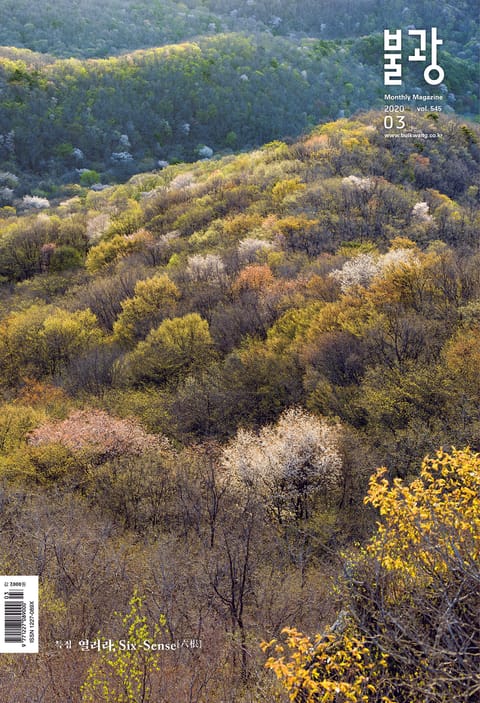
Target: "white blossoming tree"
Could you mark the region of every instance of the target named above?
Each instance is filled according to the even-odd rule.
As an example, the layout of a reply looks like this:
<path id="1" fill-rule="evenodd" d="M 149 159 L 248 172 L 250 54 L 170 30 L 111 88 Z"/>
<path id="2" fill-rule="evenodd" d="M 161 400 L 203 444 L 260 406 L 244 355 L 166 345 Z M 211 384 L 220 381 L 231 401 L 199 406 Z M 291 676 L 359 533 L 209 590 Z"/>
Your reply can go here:
<path id="1" fill-rule="evenodd" d="M 273 243 L 263 239 L 252 237 L 247 237 L 240 241 L 237 249 L 240 262 L 243 263 L 252 263 L 257 260 L 257 256 L 259 252 L 273 249 Z"/>
<path id="2" fill-rule="evenodd" d="M 9 205 L 13 200 L 14 193 L 13 189 L 6 187 L 0 187 L 0 206 Z"/>
<path id="3" fill-rule="evenodd" d="M 253 490 L 264 499 L 268 509 L 280 523 L 293 519 L 297 521 L 306 519 L 310 516 L 313 505 L 322 497 L 327 503 L 339 494 L 342 481 L 342 460 L 340 450 L 341 429 L 339 425 L 330 423 L 299 408 L 290 408 L 283 413 L 275 425 L 266 426 L 258 434 L 249 430 L 240 429 L 235 437 L 224 450 L 222 460 L 231 481 L 240 488 Z"/>
<path id="4" fill-rule="evenodd" d="M 214 152 L 212 148 L 207 145 L 200 145 L 197 149 L 197 154 L 200 159 L 209 159 L 213 156 Z"/>
<path id="5" fill-rule="evenodd" d="M 330 276 L 339 282 L 342 292 L 347 292 L 351 287 L 360 286 L 367 288 L 375 278 L 386 275 L 394 269 L 403 265 L 407 265 L 415 261 L 415 253 L 412 249 L 399 248 L 389 250 L 385 255 L 375 255 L 368 253 L 363 253 L 348 260 L 344 264 L 341 269 L 337 269 L 331 272 Z"/>
<path id="6" fill-rule="evenodd" d="M 38 210 L 50 207 L 50 203 L 48 199 L 36 196 L 29 195 L 25 195 L 22 200 L 22 208 L 25 210 Z"/>
<path id="7" fill-rule="evenodd" d="M 412 218 L 415 222 L 422 223 L 428 223 L 433 221 L 433 217 L 429 214 L 429 205 L 425 202 L 417 202 L 412 209 Z"/>
<path id="8" fill-rule="evenodd" d="M 380 271 L 380 267 L 375 257 L 370 254 L 362 253 L 346 262 L 341 269 L 338 269 L 331 272 L 330 276 L 339 282 L 342 292 L 346 292 L 350 288 L 356 286 L 368 287 L 371 281 Z"/>
<path id="9" fill-rule="evenodd" d="M 195 180 L 193 173 L 189 172 L 184 172 L 186 173 L 181 173 L 174 177 L 168 186 L 172 190 L 182 190 L 190 187 L 194 184 Z"/>
<path id="10" fill-rule="evenodd" d="M 225 274 L 225 267 L 221 257 L 215 254 L 210 254 L 202 255 L 198 254 L 189 257 L 187 265 L 187 274 L 190 280 L 197 282 L 210 280 L 221 281 Z"/>
<path id="11" fill-rule="evenodd" d="M 360 177 L 353 175 L 351 175 L 342 179 L 342 183 L 346 186 L 358 189 L 362 191 L 371 191 L 374 186 L 374 181 L 370 178 L 364 177 Z"/>

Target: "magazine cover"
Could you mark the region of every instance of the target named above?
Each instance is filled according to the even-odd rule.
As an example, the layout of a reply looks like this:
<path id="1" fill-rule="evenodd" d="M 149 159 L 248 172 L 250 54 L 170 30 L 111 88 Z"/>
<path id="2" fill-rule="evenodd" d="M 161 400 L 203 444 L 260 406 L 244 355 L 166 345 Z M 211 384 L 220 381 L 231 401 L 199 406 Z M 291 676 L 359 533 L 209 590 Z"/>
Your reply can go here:
<path id="1" fill-rule="evenodd" d="M 472 703 L 480 698 L 480 236 L 479 0 L 156 0 L 0 0 L 0 702 L 11 703 Z"/>

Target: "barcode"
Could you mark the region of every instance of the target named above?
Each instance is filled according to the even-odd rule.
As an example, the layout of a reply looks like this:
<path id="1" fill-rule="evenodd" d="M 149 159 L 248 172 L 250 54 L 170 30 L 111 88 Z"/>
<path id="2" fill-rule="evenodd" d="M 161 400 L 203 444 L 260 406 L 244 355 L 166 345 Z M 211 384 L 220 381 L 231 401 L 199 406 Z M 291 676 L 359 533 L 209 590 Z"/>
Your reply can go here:
<path id="1" fill-rule="evenodd" d="M 0 652 L 7 653 L 25 653 L 38 652 L 38 576 L 10 576 L 0 576 Z"/>
<path id="2" fill-rule="evenodd" d="M 4 610 L 4 643 L 17 643 L 21 644 L 25 639 L 24 634 L 26 634 L 26 612 L 24 600 L 24 590 L 7 590 L 4 595 L 5 599 Z"/>

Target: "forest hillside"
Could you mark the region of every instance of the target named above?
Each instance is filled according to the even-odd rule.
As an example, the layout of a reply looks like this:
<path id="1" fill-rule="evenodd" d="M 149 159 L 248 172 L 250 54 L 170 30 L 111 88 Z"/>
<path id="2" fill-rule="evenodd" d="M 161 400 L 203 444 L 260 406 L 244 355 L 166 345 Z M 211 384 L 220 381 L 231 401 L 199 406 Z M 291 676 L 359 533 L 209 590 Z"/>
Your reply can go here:
<path id="1" fill-rule="evenodd" d="M 473 57 L 478 48 L 473 38 L 478 28 L 477 0 L 459 0 L 455 3 L 433 4 L 427 0 L 420 0 L 409 7 L 401 0 L 250 0 L 136 0 L 135 4 L 127 0 L 105 0 L 101 4 L 88 0 L 79 0 L 73 5 L 67 0 L 58 0 L 54 5 L 48 0 L 39 0 L 33 5 L 27 0 L 1 0 L 2 22 L 0 29 L 0 44 L 65 58 L 101 58 L 141 49 L 179 42 L 201 35 L 229 32 L 264 33 L 296 39 L 307 36 L 328 39 L 352 38 L 382 32 L 385 26 L 441 26 L 452 50 Z"/>
<path id="2" fill-rule="evenodd" d="M 65 197 L 75 184 L 123 182 L 137 172 L 148 172 L 164 165 L 252 149 L 274 139 L 294 140 L 317 124 L 355 115 L 356 111 L 383 108 L 383 29 L 388 26 L 404 30 L 404 50 L 414 51 L 415 38 L 408 35 L 408 27 L 438 27 L 442 43 L 440 60 L 446 77 L 440 87 L 443 113 L 476 119 L 479 112 L 477 81 L 480 41 L 476 0 L 467 0 L 439 7 L 426 0 L 407 7 L 402 0 L 347 0 L 205 0 L 138 2 L 107 0 L 100 4 L 85 0 L 76 3 L 39 0 L 32 8 L 29 0 L 0 0 L 0 205 L 9 205 L 15 196 Z M 404 79 L 411 92 L 421 92 L 423 63 L 405 61 Z"/>
<path id="3" fill-rule="evenodd" d="M 40 574 L 42 648 L 35 658 L 16 656 L 2 658 L 1 699 L 7 700 L 13 680 L 18 701 L 39 700 L 47 686 L 51 702 L 120 701 L 128 682 L 130 701 L 246 702 L 367 700 L 424 703 L 427 686 L 431 702 L 470 701 L 476 686 L 475 586 L 478 582 L 478 462 L 480 417 L 479 126 L 455 116 L 409 113 L 411 128 L 437 139 L 385 139 L 381 112 L 372 111 L 316 126 L 298 140 L 270 142 L 252 151 L 169 165 L 100 190 L 86 180 L 64 199 L 17 193 L 10 173 L 11 202 L 0 209 L 0 474 L 1 478 L 0 559 L 4 573 Z M 189 642 L 176 652 L 70 651 L 88 638 L 121 639 L 127 630 L 132 641 Z M 331 638 L 310 644 L 298 632 L 324 633 L 336 622 Z M 304 657 L 279 662 L 283 646 Z M 284 626 L 299 628 L 279 644 Z M 400 638 L 399 657 L 388 658 Z M 409 514 L 418 532 L 409 533 Z"/>

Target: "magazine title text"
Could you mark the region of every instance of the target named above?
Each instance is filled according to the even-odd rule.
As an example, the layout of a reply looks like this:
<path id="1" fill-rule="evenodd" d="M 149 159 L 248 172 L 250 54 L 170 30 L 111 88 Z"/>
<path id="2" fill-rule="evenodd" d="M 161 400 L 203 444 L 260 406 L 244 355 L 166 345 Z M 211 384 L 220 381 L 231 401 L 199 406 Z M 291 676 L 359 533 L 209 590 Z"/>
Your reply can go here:
<path id="1" fill-rule="evenodd" d="M 402 29 L 392 31 L 384 29 L 384 85 L 402 85 Z M 437 61 L 437 47 L 443 44 L 443 40 L 438 38 L 438 31 L 436 27 L 432 27 L 430 31 L 430 63 L 425 67 L 423 75 L 426 83 L 433 86 L 441 84 L 444 79 L 444 71 Z M 415 62 L 427 62 L 427 41 L 428 29 L 407 29 L 409 36 L 415 37 L 419 45 L 415 47 L 413 53 L 408 56 L 408 61 Z"/>

